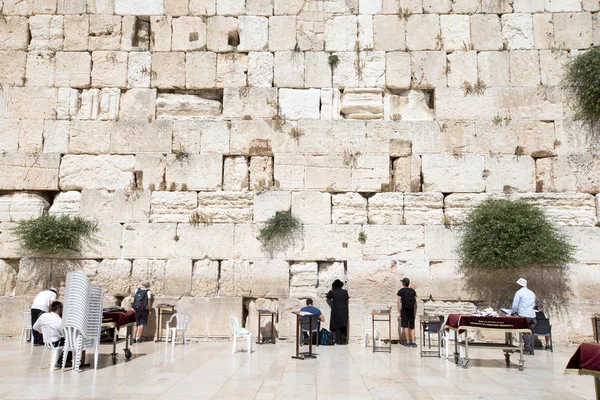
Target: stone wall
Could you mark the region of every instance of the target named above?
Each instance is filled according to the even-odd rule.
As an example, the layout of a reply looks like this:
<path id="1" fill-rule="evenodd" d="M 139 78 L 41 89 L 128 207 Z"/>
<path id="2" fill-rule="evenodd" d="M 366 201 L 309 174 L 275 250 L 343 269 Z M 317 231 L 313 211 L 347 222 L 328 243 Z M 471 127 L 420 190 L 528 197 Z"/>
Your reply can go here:
<path id="1" fill-rule="evenodd" d="M 593 333 L 588 319 L 600 298 L 596 289 L 600 281 L 600 163 L 598 143 L 586 125 L 573 121 L 567 98 L 560 88 L 563 67 L 572 56 L 600 43 L 599 1 L 575 0 L 328 0 L 2 0 L 0 26 L 0 335 L 18 335 L 18 316 L 36 292 L 50 284 L 62 287 L 67 270 L 82 270 L 104 286 L 106 304 L 118 303 L 146 279 L 160 300 L 177 302 L 177 310 L 192 313 L 190 337 L 213 338 L 230 336 L 228 314 L 249 315 L 249 328 L 255 332 L 257 308 L 277 310 L 279 337 L 290 337 L 294 333 L 290 310 L 296 309 L 308 295 L 327 311 L 324 295 L 335 278 L 346 280 L 351 297 L 351 336 L 360 337 L 360 315 L 374 309 L 394 306 L 401 277 L 411 277 L 421 298 L 469 299 L 456 272 L 456 229 L 468 211 L 488 197 L 522 199 L 540 206 L 579 246 L 570 284 L 576 293 L 567 316 L 553 319 L 557 341 L 579 341 Z M 67 254 L 55 259 L 26 258 L 19 250 L 9 229 L 20 219 L 38 216 L 44 211 L 98 219 L 100 243 L 79 255 Z M 303 222 L 302 234 L 292 246 L 270 256 L 256 238 L 262 224 L 278 210 L 289 210 Z"/>

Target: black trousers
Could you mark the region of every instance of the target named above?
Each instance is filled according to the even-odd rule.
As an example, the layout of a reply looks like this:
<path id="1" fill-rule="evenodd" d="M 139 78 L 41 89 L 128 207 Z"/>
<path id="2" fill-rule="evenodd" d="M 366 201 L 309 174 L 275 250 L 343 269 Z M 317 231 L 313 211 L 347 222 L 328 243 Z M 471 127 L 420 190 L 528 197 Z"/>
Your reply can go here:
<path id="1" fill-rule="evenodd" d="M 45 312 L 44 311 L 37 309 L 32 308 L 31 311 L 32 337 L 35 345 L 42 345 L 44 344 L 43 339 L 43 335 L 35 330 L 34 331 L 33 326 L 41 315 Z"/>
<path id="2" fill-rule="evenodd" d="M 338 344 L 346 344 L 347 342 L 347 327 L 342 327 L 344 328 L 336 328 L 335 331 L 335 343 Z"/>

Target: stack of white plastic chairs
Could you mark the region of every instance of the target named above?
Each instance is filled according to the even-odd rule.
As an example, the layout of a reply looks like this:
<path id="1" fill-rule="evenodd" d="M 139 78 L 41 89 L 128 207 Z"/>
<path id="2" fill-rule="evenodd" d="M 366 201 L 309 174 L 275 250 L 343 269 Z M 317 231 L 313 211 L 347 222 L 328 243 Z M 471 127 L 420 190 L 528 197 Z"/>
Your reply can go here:
<path id="1" fill-rule="evenodd" d="M 73 370 L 78 373 L 81 361 L 82 351 L 89 349 L 94 349 L 95 355 L 95 368 L 97 368 L 98 360 L 98 353 L 102 316 L 102 287 L 98 285 L 92 285 L 85 274 L 78 272 L 69 272 L 67 276 L 64 299 L 64 304 L 62 320 L 62 327 L 65 338 L 65 344 L 63 362 L 63 369 L 64 369 L 68 352 L 73 352 Z"/>

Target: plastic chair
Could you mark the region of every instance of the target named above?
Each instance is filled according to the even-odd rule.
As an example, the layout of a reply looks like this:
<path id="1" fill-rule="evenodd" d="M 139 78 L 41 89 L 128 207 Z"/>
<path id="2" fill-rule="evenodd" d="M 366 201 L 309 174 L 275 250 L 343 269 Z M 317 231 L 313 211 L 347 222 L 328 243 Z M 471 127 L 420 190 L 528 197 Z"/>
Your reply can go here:
<path id="1" fill-rule="evenodd" d="M 369 335 L 373 336 L 373 330 L 371 324 L 371 320 L 372 316 L 370 315 L 365 314 L 361 316 L 361 322 L 363 330 L 363 346 L 365 349 L 368 345 L 368 337 Z M 375 339 L 377 340 L 377 344 L 379 347 L 380 343 L 380 338 L 379 331 L 375 329 Z"/>
<path id="2" fill-rule="evenodd" d="M 25 311 L 21 313 L 22 330 L 20 340 L 21 344 L 23 341 L 23 337 L 26 341 L 30 340 L 32 345 L 33 345 L 33 340 L 31 320 L 31 312 L 29 311 Z M 28 340 L 28 336 L 29 334 L 29 338 Z"/>
<path id="3" fill-rule="evenodd" d="M 536 324 L 533 329 L 533 336 L 549 336 L 550 340 L 550 349 L 553 353 L 553 345 L 551 329 L 552 327 L 548 318 L 544 318 L 542 319 L 536 319 Z"/>
<path id="4" fill-rule="evenodd" d="M 303 345 L 304 339 L 304 334 L 307 333 L 308 335 L 312 325 L 312 330 L 308 336 L 310 341 L 312 341 L 313 335 L 315 332 L 317 335 L 316 345 L 319 346 L 319 342 L 320 322 L 317 315 L 306 315 L 302 316 L 300 324 L 301 328 L 301 338 L 300 345 Z"/>
<path id="5" fill-rule="evenodd" d="M 47 350 L 50 349 L 51 353 L 50 370 L 53 371 L 60 355 L 63 351 L 63 346 L 54 346 L 52 339 L 53 334 L 59 336 L 63 336 L 57 331 L 49 326 L 41 326 L 42 331 L 43 339 L 45 345 L 40 364 L 40 370 L 42 368 Z M 66 357 L 63 358 L 66 359 Z"/>
<path id="6" fill-rule="evenodd" d="M 182 313 L 177 313 L 172 315 L 168 322 L 166 324 L 166 336 L 165 345 L 169 340 L 170 332 L 172 336 L 172 345 L 174 346 L 176 340 L 177 332 L 183 332 L 183 344 L 186 345 L 186 331 L 189 320 L 189 315 Z M 175 326 L 170 326 L 174 318 L 175 320 Z"/>
<path id="7" fill-rule="evenodd" d="M 239 327 L 239 323 L 235 315 L 231 314 L 230 317 L 230 321 L 232 326 L 233 332 L 233 343 L 232 354 L 235 354 L 237 347 L 237 338 L 246 338 L 247 342 L 248 355 L 250 355 L 252 351 L 252 334 L 247 329 Z"/>

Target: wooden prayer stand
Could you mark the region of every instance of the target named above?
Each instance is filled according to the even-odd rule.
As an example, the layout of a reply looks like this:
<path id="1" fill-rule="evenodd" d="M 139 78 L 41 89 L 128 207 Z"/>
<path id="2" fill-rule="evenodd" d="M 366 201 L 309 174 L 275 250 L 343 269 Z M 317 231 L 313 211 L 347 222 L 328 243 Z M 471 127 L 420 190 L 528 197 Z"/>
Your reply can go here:
<path id="1" fill-rule="evenodd" d="M 315 315 L 313 314 L 304 312 L 292 311 L 292 313 L 296 315 L 296 355 L 291 358 L 296 359 L 303 360 L 306 358 L 317 358 L 315 354 L 312 353 L 312 318 L 309 318 L 309 351 L 304 353 L 300 353 L 300 342 L 301 322 L 303 316 L 307 316 L 311 317 Z"/>

